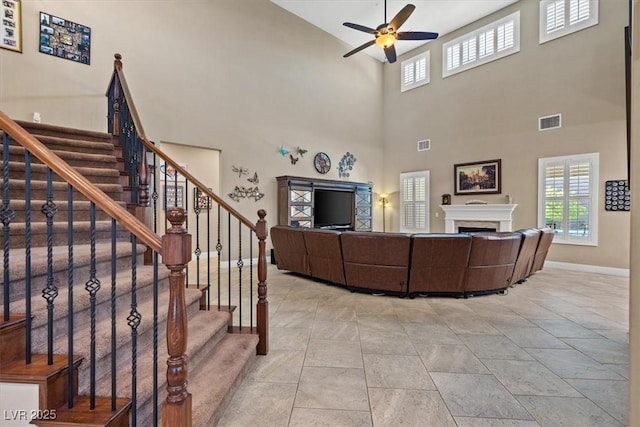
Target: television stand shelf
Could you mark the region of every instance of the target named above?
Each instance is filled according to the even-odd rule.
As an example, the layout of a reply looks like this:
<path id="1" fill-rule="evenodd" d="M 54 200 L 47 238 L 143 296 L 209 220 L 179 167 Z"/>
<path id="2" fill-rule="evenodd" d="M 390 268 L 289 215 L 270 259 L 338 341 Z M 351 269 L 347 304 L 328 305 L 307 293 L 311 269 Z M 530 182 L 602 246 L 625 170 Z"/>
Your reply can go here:
<path id="1" fill-rule="evenodd" d="M 278 225 L 287 225 L 299 227 L 343 230 L 372 231 L 372 184 L 366 183 L 352 182 L 289 176 L 281 176 L 276 178 L 278 183 Z"/>

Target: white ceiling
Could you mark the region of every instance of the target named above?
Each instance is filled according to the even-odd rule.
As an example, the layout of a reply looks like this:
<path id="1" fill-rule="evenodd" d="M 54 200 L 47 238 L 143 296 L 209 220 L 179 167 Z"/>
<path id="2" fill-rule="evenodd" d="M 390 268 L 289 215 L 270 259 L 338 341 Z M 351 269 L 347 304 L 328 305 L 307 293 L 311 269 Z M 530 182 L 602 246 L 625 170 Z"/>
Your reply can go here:
<path id="1" fill-rule="evenodd" d="M 372 35 L 342 26 L 342 22 L 350 22 L 374 28 L 384 22 L 384 0 L 270 0 L 274 3 L 345 42 L 350 46 L 344 53 L 371 40 Z M 416 8 L 412 15 L 401 27 L 401 31 L 423 31 L 436 32 L 442 36 L 519 0 L 387 0 L 387 22 L 408 3 L 414 4 Z M 395 46 L 398 56 L 427 42 L 425 41 L 398 41 Z M 374 45 L 357 54 L 365 53 L 381 61 L 385 60 L 383 49 Z"/>

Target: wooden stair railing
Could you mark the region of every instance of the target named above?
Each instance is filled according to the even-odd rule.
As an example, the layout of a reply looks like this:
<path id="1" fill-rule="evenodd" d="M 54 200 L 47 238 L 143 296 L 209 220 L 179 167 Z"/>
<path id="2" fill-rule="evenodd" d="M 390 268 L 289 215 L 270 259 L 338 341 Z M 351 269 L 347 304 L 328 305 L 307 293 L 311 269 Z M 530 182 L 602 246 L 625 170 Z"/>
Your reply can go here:
<path id="1" fill-rule="evenodd" d="M 0 128 L 16 142 L 38 159 L 54 173 L 112 218 L 122 227 L 130 232 L 137 239 L 162 256 L 163 262 L 170 271 L 169 280 L 170 292 L 167 321 L 167 350 L 169 357 L 167 361 L 167 388 L 168 394 L 163 406 L 162 425 L 167 426 L 190 426 L 192 417 L 191 408 L 191 395 L 187 389 L 187 358 L 186 352 L 187 334 L 186 305 L 184 292 L 186 280 L 185 269 L 191 258 L 191 235 L 182 227 L 186 217 L 184 209 L 178 208 L 169 208 L 167 216 L 172 225 L 165 235 L 161 238 L 141 221 L 93 184 L 4 113 L 0 110 Z M 260 339 L 258 354 L 265 354 L 268 350 L 268 330 L 266 321 L 268 309 L 266 298 L 266 268 L 265 241 L 267 234 L 265 212 L 260 210 L 258 223 L 254 225 L 249 223 L 259 241 L 258 272 L 258 317 L 264 321 L 257 326 Z M 216 195 L 210 194 L 211 197 L 217 199 Z M 9 313 L 6 309 L 5 320 Z M 244 218 L 243 223 L 249 222 Z M 210 193 L 206 187 L 205 192 Z"/>
<path id="2" fill-rule="evenodd" d="M 147 151 L 154 156 L 154 165 L 156 156 L 176 172 L 175 183 L 178 176 L 182 177 L 210 201 L 214 202 L 258 238 L 258 260 L 257 264 L 258 276 L 256 315 L 256 328 L 259 338 L 257 354 L 265 356 L 268 352 L 268 311 L 266 261 L 266 238 L 268 234 L 264 210 L 258 210 L 259 219 L 255 225 L 174 160 L 160 149 L 147 138 L 123 71 L 122 55 L 115 53 L 114 69 L 106 95 L 109 100 L 108 128 L 110 133 L 119 137 L 121 148 L 125 153 L 130 153 L 127 163 L 137 161 L 128 168 L 131 187 L 139 189 L 132 192 L 139 195 L 137 202 L 138 207 L 145 208 L 149 205 L 149 195 L 150 177 L 155 178 L 156 170 L 150 171 L 147 159 Z M 199 261 L 200 248 L 196 247 L 196 255 Z M 154 192 L 152 199 L 157 200 L 158 194 Z M 216 246 L 220 256 L 219 240 Z M 240 259 L 238 267 L 242 268 L 242 263 Z M 138 214 L 140 218 L 146 214 Z"/>

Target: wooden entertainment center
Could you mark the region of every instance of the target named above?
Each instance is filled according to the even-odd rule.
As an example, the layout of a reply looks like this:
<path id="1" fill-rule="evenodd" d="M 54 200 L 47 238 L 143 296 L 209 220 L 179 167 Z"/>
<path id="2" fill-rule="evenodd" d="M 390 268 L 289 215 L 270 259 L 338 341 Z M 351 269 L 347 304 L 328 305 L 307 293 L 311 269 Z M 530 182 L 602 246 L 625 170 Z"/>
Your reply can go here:
<path id="1" fill-rule="evenodd" d="M 308 228 L 320 228 L 363 231 L 372 231 L 372 184 L 366 183 L 352 182 L 289 176 L 281 176 L 276 178 L 278 183 L 278 225 L 285 225 Z M 325 200 L 325 203 L 332 203 L 332 206 L 315 206 L 318 198 Z M 315 214 L 322 214 L 324 218 L 318 218 Z M 332 222 L 335 218 L 336 224 Z"/>

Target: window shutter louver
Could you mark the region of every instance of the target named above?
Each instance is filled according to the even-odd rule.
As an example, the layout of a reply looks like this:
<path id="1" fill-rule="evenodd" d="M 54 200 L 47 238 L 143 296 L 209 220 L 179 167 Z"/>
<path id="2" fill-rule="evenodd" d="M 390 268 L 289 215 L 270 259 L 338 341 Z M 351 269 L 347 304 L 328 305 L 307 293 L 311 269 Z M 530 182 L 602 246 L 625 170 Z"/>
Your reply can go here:
<path id="1" fill-rule="evenodd" d="M 598 0 L 541 0 L 540 7 L 540 44 L 572 33 L 591 26 L 598 23 Z"/>
<path id="2" fill-rule="evenodd" d="M 570 156 L 552 159 L 541 159 L 541 171 L 544 181 L 544 192 L 541 196 L 543 225 L 554 228 L 559 241 L 566 243 L 572 243 L 592 244 L 597 243 L 597 210 L 597 161 L 598 153 L 579 157 Z"/>
<path id="3" fill-rule="evenodd" d="M 501 58 L 519 52 L 520 48 L 519 34 L 520 30 L 520 12 L 518 11 L 444 44 L 442 48 L 443 63 L 443 78 Z"/>

